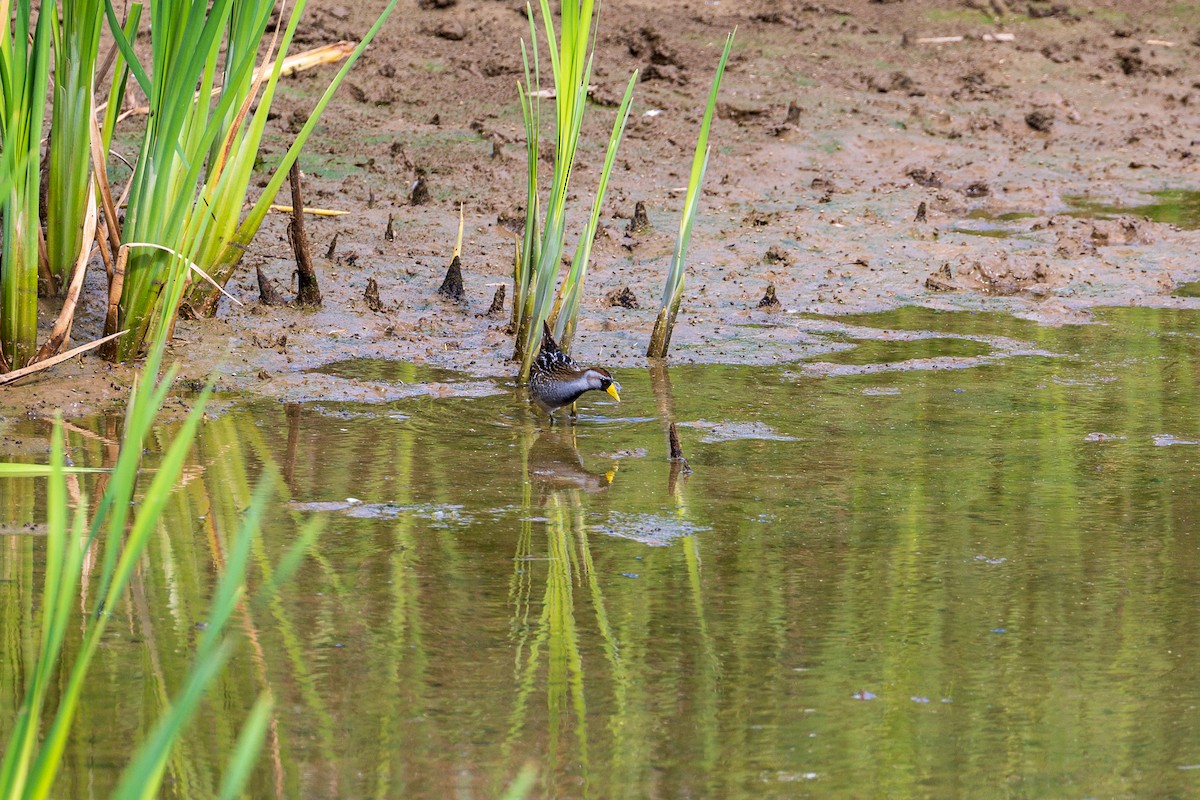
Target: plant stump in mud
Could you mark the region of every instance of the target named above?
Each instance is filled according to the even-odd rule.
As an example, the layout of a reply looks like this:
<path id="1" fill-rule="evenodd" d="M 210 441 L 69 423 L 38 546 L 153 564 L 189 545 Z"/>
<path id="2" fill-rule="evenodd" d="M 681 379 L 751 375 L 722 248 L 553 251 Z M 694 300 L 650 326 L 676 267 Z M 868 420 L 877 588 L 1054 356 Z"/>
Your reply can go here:
<path id="1" fill-rule="evenodd" d="M 632 290 L 628 286 L 624 286 L 617 289 L 611 290 L 605 297 L 606 304 L 612 307 L 620 307 L 628 309 L 637 309 L 640 307 L 636 297 Z"/>
<path id="2" fill-rule="evenodd" d="M 323 301 L 309 249 L 303 216 L 304 212 L 299 165 L 298 161 L 293 163 L 289 175 L 292 196 L 293 218 L 288 227 L 288 236 L 292 244 L 297 264 L 298 282 L 298 291 L 295 301 L 296 305 L 307 307 L 320 307 Z"/>
<path id="3" fill-rule="evenodd" d="M 776 295 L 776 289 L 773 283 L 768 283 L 764 295 L 757 304 L 757 308 L 765 310 L 777 310 L 781 308 L 781 304 Z"/>
<path id="4" fill-rule="evenodd" d="M 650 358 L 666 358 L 669 350 L 670 342 L 681 298 L 677 296 L 668 307 L 661 308 L 654 324 L 650 341 L 645 355 Z"/>
<path id="5" fill-rule="evenodd" d="M 260 303 L 269 306 L 276 306 L 285 305 L 286 301 L 273 281 L 264 274 L 260 264 L 256 269 L 257 280 L 260 294 Z"/>
<path id="6" fill-rule="evenodd" d="M 457 303 L 462 303 L 466 300 L 462 274 L 460 257 L 455 255 L 450 264 L 442 284 L 438 290 L 438 294 Z"/>
<path id="7" fill-rule="evenodd" d="M 496 290 L 491 303 L 487 311 L 476 316 L 480 317 L 494 317 L 499 315 L 503 312 L 506 295 L 506 286 L 502 283 Z"/>
<path id="8" fill-rule="evenodd" d="M 430 194 L 427 180 L 423 171 L 419 171 L 417 178 L 411 187 L 409 196 L 410 204 L 414 206 L 423 205 L 429 202 Z"/>
<path id="9" fill-rule="evenodd" d="M 636 201 L 633 215 L 630 220 L 627 230 L 628 234 L 633 235 L 643 234 L 651 229 L 651 225 L 645 205 L 643 201 Z"/>
<path id="10" fill-rule="evenodd" d="M 384 313 L 385 307 L 380 296 L 378 282 L 373 278 L 368 278 L 364 294 L 364 300 L 366 305 L 369 310 L 375 313 Z"/>

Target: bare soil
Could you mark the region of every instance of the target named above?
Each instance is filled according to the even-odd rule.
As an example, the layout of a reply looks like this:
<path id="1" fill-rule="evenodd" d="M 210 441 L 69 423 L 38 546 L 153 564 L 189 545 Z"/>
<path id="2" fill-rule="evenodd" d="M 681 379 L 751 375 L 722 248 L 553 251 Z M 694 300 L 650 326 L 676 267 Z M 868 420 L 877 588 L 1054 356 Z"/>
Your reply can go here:
<path id="1" fill-rule="evenodd" d="M 1200 233 L 1133 217 L 1101 221 L 1067 216 L 1072 195 L 1137 206 L 1154 189 L 1198 189 L 1200 17 L 1180 3 L 882 0 L 607 0 L 603 4 L 588 134 L 573 180 L 576 232 L 587 213 L 617 101 L 631 72 L 640 70 L 633 111 L 604 208 L 573 354 L 618 371 L 641 366 L 672 248 L 703 103 L 726 33 L 737 27 L 736 47 L 725 78 L 699 222 L 692 237 L 687 287 L 671 354 L 674 362 L 772 363 L 793 361 L 811 353 L 815 338 L 796 312 L 859 312 L 912 304 L 941 308 L 1003 310 L 1051 325 L 1088 322 L 1092 307 L 1120 304 L 1193 305 L 1198 301 L 1168 296 L 1176 284 L 1200 277 Z M 528 24 L 520 0 L 423 0 L 399 9 L 344 85 L 302 159 L 308 205 L 350 211 L 342 217 L 307 219 L 324 305 L 318 311 L 260 304 L 256 267 L 293 298 L 295 265 L 283 214 L 270 218 L 228 289 L 246 305 L 223 302 L 217 319 L 180 322 L 174 351 L 190 384 L 220 369 L 220 387 L 287 399 L 385 399 L 402 390 L 308 372 L 321 364 L 352 357 L 382 357 L 456 368 L 481 376 L 511 376 L 510 285 L 502 314 L 486 315 L 497 286 L 511 280 L 514 221 L 523 218 L 525 154 L 516 87 Z M 5 391 L 6 407 L 80 414 L 123 397 L 132 372 L 86 356 Z M 360 37 L 384 3 L 313 0 L 299 45 Z M 287 78 L 270 135 L 267 164 L 282 152 L 332 73 L 328 68 Z M 462 303 L 438 295 L 456 241 L 459 202 L 466 206 Z M 958 232 L 971 215 L 1020 215 L 1000 238 Z M 99 331 L 102 301 L 95 285 L 74 336 L 82 342 Z M 648 210 L 649 230 L 628 231 L 638 201 Z M 759 304 L 772 283 L 780 304 Z"/>

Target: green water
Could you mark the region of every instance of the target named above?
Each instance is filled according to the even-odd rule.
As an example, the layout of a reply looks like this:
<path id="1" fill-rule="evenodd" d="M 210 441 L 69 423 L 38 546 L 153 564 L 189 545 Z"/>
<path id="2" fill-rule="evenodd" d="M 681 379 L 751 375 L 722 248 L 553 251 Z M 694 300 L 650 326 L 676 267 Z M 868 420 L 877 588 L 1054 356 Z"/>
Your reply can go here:
<path id="1" fill-rule="evenodd" d="M 1200 229 L 1200 191 L 1193 190 L 1171 189 L 1147 193 L 1156 199 L 1152 202 L 1134 206 L 1124 206 L 1106 200 L 1084 196 L 1067 196 L 1063 198 L 1072 208 L 1071 215 L 1092 218 L 1109 218 L 1122 215 L 1131 215 L 1145 217 L 1157 222 L 1173 224 L 1184 229 Z"/>
<path id="2" fill-rule="evenodd" d="M 105 797 L 132 743 L 142 737 L 176 687 L 194 642 L 222 543 L 246 506 L 255 476 L 277 471 L 283 484 L 255 555 L 259 582 L 308 518 L 321 516 L 327 527 L 293 584 L 269 607 L 247 609 L 240 621 L 249 638 L 168 769 L 166 797 L 212 797 L 237 727 L 264 686 L 276 697 L 275 723 L 249 793 L 251 797 L 497 798 L 527 763 L 536 766 L 535 797 L 1183 797 L 1200 795 L 1200 469 L 1200 414 L 1200 317 L 1176 310 L 1128 309 L 1101 314 L 1097 325 L 1046 329 L 1005 316 L 908 310 L 836 320 L 875 328 L 1021 338 L 1056 356 L 1008 357 L 968 369 L 811 377 L 796 368 L 704 367 L 619 371 L 623 404 L 590 395 L 577 426 L 547 430 L 513 392 L 469 398 L 416 397 L 381 406 L 239 404 L 205 424 L 168 522 L 158 533 L 95 665 L 55 797 Z M 0 731 L 11 721 L 33 641 L 34 588 L 42 573 L 40 536 L 0 535 Z M 118 420 L 93 418 L 69 434 L 71 457 L 81 466 L 108 464 Z M 0 509 L 11 526 L 38 520 L 43 484 L 30 479 L 0 482 Z M 48 428 L 20 418 L 8 421 L 2 442 L 27 454 Z M 676 419 L 692 474 L 678 474 L 666 459 L 665 420 Z M 421 380 L 415 367 L 365 365 L 375 378 Z"/>
<path id="3" fill-rule="evenodd" d="M 1079 195 L 1063 196 L 1070 209 L 1066 213 L 1072 216 L 1091 219 L 1110 219 L 1125 215 L 1147 218 L 1156 222 L 1171 224 L 1183 229 L 1200 229 L 1200 191 L 1183 189 L 1169 189 L 1146 193 L 1155 200 L 1148 203 L 1130 206 L 1115 203 L 1111 200 Z M 964 223 L 949 229 L 951 232 L 991 238 L 1026 238 L 1026 231 L 1003 224 L 1036 217 L 1032 212 L 1013 212 L 994 214 L 982 209 L 975 209 L 966 214 Z"/>
<path id="4" fill-rule="evenodd" d="M 976 357 L 988 354 L 992 348 L 986 343 L 975 340 L 954 337 L 933 336 L 907 340 L 860 340 L 850 349 L 831 354 L 823 354 L 818 358 L 829 363 L 852 365 L 883 364 L 896 364 L 912 360 L 957 357 Z"/>
<path id="5" fill-rule="evenodd" d="M 1183 297 L 1200 297 L 1200 281 L 1188 282 L 1178 285 L 1172 293 L 1172 296 Z"/>

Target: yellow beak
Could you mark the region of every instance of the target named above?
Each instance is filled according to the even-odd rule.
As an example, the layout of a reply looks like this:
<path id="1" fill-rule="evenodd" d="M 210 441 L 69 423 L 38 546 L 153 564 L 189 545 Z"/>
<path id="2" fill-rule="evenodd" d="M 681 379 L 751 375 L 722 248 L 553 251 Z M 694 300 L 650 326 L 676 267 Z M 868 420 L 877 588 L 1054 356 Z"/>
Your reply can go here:
<path id="1" fill-rule="evenodd" d="M 617 385 L 614 383 L 608 386 L 606 392 L 613 397 L 616 401 L 620 402 L 620 397 L 617 389 Z"/>

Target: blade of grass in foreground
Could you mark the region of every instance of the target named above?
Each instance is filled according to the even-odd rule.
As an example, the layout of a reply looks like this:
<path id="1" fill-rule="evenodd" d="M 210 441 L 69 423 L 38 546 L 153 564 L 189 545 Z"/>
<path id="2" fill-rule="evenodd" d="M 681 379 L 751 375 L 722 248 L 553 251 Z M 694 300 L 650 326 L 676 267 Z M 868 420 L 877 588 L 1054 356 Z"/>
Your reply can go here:
<path id="1" fill-rule="evenodd" d="M 0 796 L 7 798 L 38 796 L 29 791 L 31 782 L 35 787 L 39 782 L 38 773 L 30 770 L 37 757 L 42 716 L 64 640 L 68 622 L 82 569 L 83 548 L 77 546 L 83 534 L 83 516 L 77 513 L 73 527 L 68 531 L 62 426 L 56 422 L 52 438 L 47 505 L 46 567 L 42 592 L 42 625 L 37 657 L 23 703 L 15 719 L 0 769 Z"/>
<path id="2" fill-rule="evenodd" d="M 176 486 L 202 417 L 212 385 L 201 394 L 175 438 L 170 442 L 156 472 L 136 504 L 137 512 L 127 533 L 126 521 L 137 489 L 142 449 L 173 380 L 174 370 L 157 377 L 165 345 L 162 337 L 155 341 L 147 366 L 147 378 L 137 382 L 131 394 L 120 453 L 90 526 L 85 517 L 88 502 L 80 502 L 70 529 L 61 423 L 55 423 L 48 477 L 46 568 L 41 601 L 42 615 L 40 644 L 22 704 L 0 762 L 0 797 L 36 799 L 50 797 L 86 680 L 88 669 L 115 609 L 121 603 L 132 576 Z M 156 797 L 169 754 L 213 679 L 220 673 L 234 647 L 228 633 L 233 612 L 244 600 L 249 557 L 273 483 L 262 481 L 229 547 L 191 672 L 184 678 L 183 688 L 123 776 L 115 797 Z M 239 739 L 222 785 L 223 797 L 238 795 L 261 744 L 270 707 L 260 697 Z M 79 586 L 86 552 L 104 532 L 105 556 L 95 596 L 101 598 L 95 610 L 73 623 L 79 603 Z M 259 595 L 268 598 L 297 565 L 316 535 L 317 526 L 306 527 Z M 83 633 L 71 664 L 58 665 L 67 635 L 82 625 Z M 57 686 L 56 709 L 42 738 L 42 719 Z"/>
<path id="3" fill-rule="evenodd" d="M 249 568 L 251 547 L 256 537 L 264 508 L 274 488 L 272 481 L 263 480 L 257 488 L 248 511 L 228 547 L 224 569 L 211 601 L 205 629 L 198 644 L 192 667 L 167 712 L 159 721 L 126 770 L 112 797 L 116 800 L 150 799 L 156 796 L 172 748 L 199 707 L 208 687 L 219 674 L 232 654 L 233 644 L 226 635 L 233 613 L 244 600 L 246 574 Z M 244 780 L 261 744 L 265 728 L 264 714 L 269 717 L 270 697 L 264 693 L 258 700 L 251 718 L 239 737 L 224 784 Z M 310 526 L 291 550 L 294 554 L 307 549 L 316 533 L 316 526 Z M 294 565 L 298 561 L 286 557 L 287 562 Z"/>
<path id="4" fill-rule="evenodd" d="M 653 358 L 666 358 L 669 349 L 670 340 L 683 292 L 687 248 L 698 208 L 702 185 L 709 157 L 709 132 L 719 90 L 735 35 L 736 30 L 728 35 L 710 91 L 693 159 L 680 228 L 660 307 L 646 355 Z"/>

